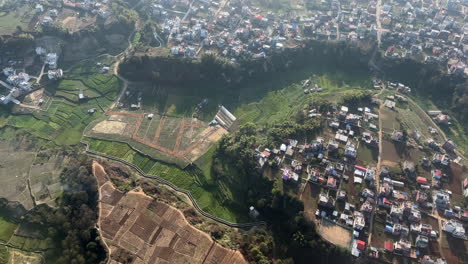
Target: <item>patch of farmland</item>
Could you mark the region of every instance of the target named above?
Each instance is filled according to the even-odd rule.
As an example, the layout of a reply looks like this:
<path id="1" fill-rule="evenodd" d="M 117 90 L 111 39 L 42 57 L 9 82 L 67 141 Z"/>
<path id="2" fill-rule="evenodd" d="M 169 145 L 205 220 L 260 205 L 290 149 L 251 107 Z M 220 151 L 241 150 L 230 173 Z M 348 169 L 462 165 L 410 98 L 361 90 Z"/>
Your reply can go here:
<path id="1" fill-rule="evenodd" d="M 111 250 L 110 258 L 115 263 L 124 263 L 130 259 L 135 263 L 208 263 L 225 263 L 234 264 L 247 262 L 239 252 L 224 248 L 214 242 L 209 236 L 190 225 L 180 211 L 164 203 L 157 201 L 141 192 L 133 191 L 120 195 L 118 200 L 110 199 L 117 191 L 109 180 L 100 174 L 99 186 L 100 190 L 100 208 L 107 208 L 106 213 L 100 216 L 99 225 L 107 245 Z M 92 164 L 95 172 L 99 166 L 102 174 L 102 166 L 96 162 Z"/>
<path id="2" fill-rule="evenodd" d="M 9 249 L 5 246 L 1 245 L 0 248 L 0 263 L 10 263 L 10 256 L 8 250 Z"/>
<path id="3" fill-rule="evenodd" d="M 39 153 L 36 158 L 30 169 L 30 182 L 32 195 L 34 196 L 37 204 L 45 203 L 51 206 L 55 206 L 55 199 L 59 197 L 63 190 L 60 179 L 60 174 L 68 162 L 68 158 L 59 153 L 50 154 L 46 153 Z"/>
<path id="4" fill-rule="evenodd" d="M 377 147 L 373 147 L 368 145 L 362 142 L 359 146 L 357 154 L 357 159 L 360 164 L 365 166 L 369 165 L 376 164 L 378 160 L 378 152 L 379 152 Z"/>
<path id="5" fill-rule="evenodd" d="M 193 167 L 182 169 L 176 166 L 161 162 L 142 155 L 134 151 L 127 145 L 122 143 L 90 139 L 86 139 L 90 142 L 90 149 L 98 152 L 103 153 L 126 160 L 135 164 L 141 168 L 146 173 L 150 175 L 155 175 L 165 179 L 171 182 L 177 186 L 191 192 L 199 205 L 204 211 L 229 221 L 244 221 L 245 215 L 235 209 L 240 208 L 236 201 L 220 197 L 224 197 L 227 190 L 215 184 L 211 178 L 207 178 L 201 171 Z M 237 205 L 229 206 L 233 201 Z"/>
<path id="6" fill-rule="evenodd" d="M 0 188 L 0 196 L 11 201 L 19 201 L 26 209 L 30 209 L 34 206 L 33 201 L 28 188 L 28 179 L 29 167 L 32 163 L 35 157 L 34 145 L 25 138 L 20 138 L 22 139 L 5 141 L 0 139 L 0 184 L 3 188 Z"/>
<path id="7" fill-rule="evenodd" d="M 382 165 L 392 167 L 397 167 L 399 166 L 400 156 L 397 151 L 393 142 L 385 139 L 383 139 L 382 144 Z"/>
<path id="8" fill-rule="evenodd" d="M 400 128 L 399 124 L 396 119 L 396 112 L 389 109 L 385 107 L 383 107 L 380 113 L 380 117 L 382 120 L 382 128 L 383 132 L 387 133 L 391 133 L 395 130 L 399 130 Z"/>
<path id="9" fill-rule="evenodd" d="M 0 241 L 6 243 L 8 242 L 13 235 L 18 226 L 18 225 L 12 222 L 11 222 L 2 216 L 0 216 Z"/>
<path id="10" fill-rule="evenodd" d="M 451 237 L 444 232 L 439 235 L 441 235 L 441 240 L 442 253 L 448 263 L 460 264 L 465 263 L 468 258 L 468 241 L 466 241 Z"/>
<path id="11" fill-rule="evenodd" d="M 31 12 L 31 8 L 25 5 L 24 7 L 17 9 L 13 11 L 8 11 L 6 12 L 0 11 L 0 35 L 9 35 L 15 32 L 18 26 L 24 29 L 28 29 L 28 25 L 31 20 L 33 15 Z"/>
<path id="12" fill-rule="evenodd" d="M 142 139 L 146 141 L 151 142 L 154 140 L 161 121 L 161 116 L 157 115 L 153 115 L 155 116 L 150 120 L 146 119 L 148 118 L 143 119 L 143 120 L 137 133 L 137 136 Z"/>
<path id="13" fill-rule="evenodd" d="M 35 264 L 39 264 L 43 263 L 43 259 L 42 255 L 35 253 L 27 252 L 14 249 L 10 249 L 9 252 L 9 261 L 6 263 L 20 263 Z"/>
<path id="14" fill-rule="evenodd" d="M 164 123 L 163 127 L 159 127 L 160 131 L 159 138 L 157 142 L 158 145 L 162 147 L 167 149 L 172 150 L 175 148 L 177 137 L 178 137 L 179 129 L 181 125 L 182 119 L 176 118 L 167 118 Z"/>

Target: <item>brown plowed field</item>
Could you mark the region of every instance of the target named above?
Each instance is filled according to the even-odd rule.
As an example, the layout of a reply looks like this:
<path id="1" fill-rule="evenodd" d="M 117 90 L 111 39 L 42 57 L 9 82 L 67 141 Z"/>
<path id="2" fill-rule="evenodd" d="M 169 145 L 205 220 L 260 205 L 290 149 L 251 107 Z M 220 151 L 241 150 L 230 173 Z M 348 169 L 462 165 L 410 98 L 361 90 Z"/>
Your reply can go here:
<path id="1" fill-rule="evenodd" d="M 140 191 L 131 191 L 127 193 L 122 193 L 113 186 L 103 167 L 99 163 L 93 162 L 93 172 L 99 182 L 99 206 L 100 210 L 99 223 L 101 234 L 110 252 L 111 263 L 169 263 L 173 264 L 186 263 L 239 264 L 247 263 L 241 254 L 237 251 L 225 248 L 216 243 L 205 233 L 191 226 L 180 211 L 164 203 L 157 201 Z"/>

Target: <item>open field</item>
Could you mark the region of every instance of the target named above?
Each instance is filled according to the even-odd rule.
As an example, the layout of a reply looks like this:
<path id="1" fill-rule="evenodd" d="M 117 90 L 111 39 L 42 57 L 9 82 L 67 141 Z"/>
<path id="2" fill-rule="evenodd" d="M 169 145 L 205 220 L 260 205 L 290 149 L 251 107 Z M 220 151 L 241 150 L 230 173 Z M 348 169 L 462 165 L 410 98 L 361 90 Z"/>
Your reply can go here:
<path id="1" fill-rule="evenodd" d="M 9 252 L 10 257 L 8 263 L 11 264 L 21 264 L 25 263 L 30 264 L 42 264 L 43 262 L 43 257 L 39 254 L 16 250 L 10 249 Z"/>
<path id="2" fill-rule="evenodd" d="M 318 200 L 318 196 L 320 192 L 320 187 L 314 184 L 308 183 L 307 184 L 301 197 L 301 199 L 304 204 L 304 214 L 306 218 L 310 221 L 314 221 L 316 220 L 315 213 L 318 207 L 317 200 Z"/>
<path id="3" fill-rule="evenodd" d="M 24 7 L 14 11 L 4 12 L 0 11 L 0 35 L 7 35 L 11 34 L 15 32 L 18 26 L 26 30 L 27 30 L 29 22 L 31 21 L 33 14 L 29 13 L 28 12 L 29 7 Z"/>
<path id="4" fill-rule="evenodd" d="M 63 190 L 60 180 L 60 174 L 68 162 L 68 158 L 62 154 L 58 153 L 45 153 L 39 152 L 33 164 L 31 164 L 29 175 L 32 195 L 35 197 L 36 204 L 40 204 L 45 203 L 51 206 L 55 206 L 55 199 L 60 196 Z"/>
<path id="5" fill-rule="evenodd" d="M 126 263 L 129 259 L 137 263 L 233 263 L 247 263 L 239 252 L 224 248 L 217 244 L 206 234 L 196 229 L 189 224 L 181 212 L 165 203 L 159 202 L 139 191 L 131 191 L 125 194 L 115 189 L 109 180 L 103 168 L 95 162 L 93 168 L 94 173 L 98 179 L 100 191 L 100 218 L 99 225 L 102 231 L 103 238 L 110 250 L 110 257 L 114 263 Z"/>
<path id="6" fill-rule="evenodd" d="M 352 233 L 351 231 L 340 226 L 330 221 L 326 220 L 322 220 L 318 231 L 323 238 L 332 243 L 340 246 L 347 249 L 351 247 L 352 237 Z"/>
<path id="7" fill-rule="evenodd" d="M 393 141 L 389 140 L 383 140 L 382 145 L 383 150 L 382 151 L 382 165 L 390 167 L 398 167 L 401 160 L 401 158 L 397 150 Z M 402 143 L 397 143 L 400 144 L 404 144 Z"/>
<path id="8" fill-rule="evenodd" d="M 170 163 L 174 163 L 182 167 L 186 166 L 197 159 L 202 155 L 228 131 L 219 126 L 207 126 L 207 124 L 195 118 L 179 118 L 155 115 L 150 121 L 143 113 L 129 112 L 108 112 L 108 118 L 91 126 L 89 130 L 85 132 L 85 136 L 94 138 L 124 142 L 152 157 Z"/>
<path id="9" fill-rule="evenodd" d="M 229 221 L 244 221 L 246 212 L 238 212 L 236 207 L 232 205 L 233 201 L 224 186 L 218 186 L 210 176 L 206 176 L 201 170 L 194 166 L 187 167 L 186 169 L 181 169 L 176 166 L 163 163 L 141 154 L 133 150 L 127 145 L 123 143 L 105 141 L 88 138 L 91 150 L 103 153 L 123 159 L 133 163 L 140 168 L 146 173 L 150 175 L 155 175 L 164 178 L 179 187 L 190 191 L 202 209 L 209 213 Z"/>
<path id="10" fill-rule="evenodd" d="M 357 156 L 358 163 L 360 163 L 360 165 L 368 166 L 369 165 L 373 165 L 377 164 L 378 158 L 378 148 L 374 147 L 372 147 L 366 144 L 361 142 L 358 149 Z"/>
<path id="11" fill-rule="evenodd" d="M 9 221 L 2 216 L 0 216 L 0 241 L 7 243 L 13 235 L 18 226 L 18 225 L 14 223 Z"/>
<path id="12" fill-rule="evenodd" d="M 29 167 L 32 163 L 35 157 L 34 144 L 25 138 L 24 139 L 9 141 L 0 140 L 0 155 L 1 159 L 0 164 L 0 184 L 3 188 L 0 188 L 0 196 L 11 201 L 19 201 L 26 209 L 30 209 L 34 206 L 33 201 L 28 188 L 28 181 Z"/>
<path id="13" fill-rule="evenodd" d="M 451 113 L 451 126 L 442 126 L 440 127 L 444 132 L 448 138 L 452 139 L 457 146 L 457 149 L 466 156 L 468 153 L 468 137 L 467 124 L 463 124 L 459 122 L 454 117 Z M 434 110 L 439 110 L 439 108 L 428 98 L 424 96 L 416 96 L 413 98 L 419 106 L 425 111 Z M 417 112 L 420 114 L 421 111 Z"/>

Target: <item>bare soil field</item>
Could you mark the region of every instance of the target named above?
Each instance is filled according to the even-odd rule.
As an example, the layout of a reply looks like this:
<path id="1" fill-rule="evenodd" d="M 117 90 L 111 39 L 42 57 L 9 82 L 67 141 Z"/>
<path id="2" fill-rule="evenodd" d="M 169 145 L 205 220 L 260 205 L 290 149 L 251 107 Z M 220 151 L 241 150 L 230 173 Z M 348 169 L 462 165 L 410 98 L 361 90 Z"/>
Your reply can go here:
<path id="1" fill-rule="evenodd" d="M 141 191 L 131 191 L 127 193 L 123 193 L 115 189 L 101 165 L 94 161 L 93 166 L 93 172 L 97 179 L 99 184 L 100 201 L 99 206 L 100 210 L 99 225 L 104 240 L 110 251 L 111 263 L 222 263 L 234 264 L 239 263 L 247 263 L 239 252 L 225 248 L 214 242 L 209 236 L 190 225 L 180 211 L 164 203 L 155 200 Z"/>
<path id="2" fill-rule="evenodd" d="M 8 263 L 13 264 L 26 264 L 24 263 L 31 264 L 39 264 L 43 263 L 43 258 L 40 254 L 32 253 L 27 253 L 23 251 L 9 249 L 10 258 Z"/>
<path id="3" fill-rule="evenodd" d="M 124 131 L 127 125 L 126 123 L 119 121 L 107 121 L 107 120 L 99 123 L 93 128 L 93 132 L 97 133 L 110 134 L 123 134 Z"/>
<path id="4" fill-rule="evenodd" d="M 92 16 L 80 17 L 78 16 L 78 12 L 69 8 L 63 8 L 60 13 L 57 19 L 59 23 L 60 23 L 67 29 L 71 32 L 76 32 L 81 30 L 93 24 L 95 24 L 96 20 L 96 16 Z"/>
<path id="5" fill-rule="evenodd" d="M 311 221 L 315 221 L 316 220 L 315 216 L 315 213 L 318 207 L 317 206 L 317 199 L 318 195 L 320 192 L 320 188 L 316 185 L 309 183 L 308 182 L 306 187 L 305 187 L 304 191 L 301 196 L 301 199 L 304 204 L 304 214 L 307 219 Z"/>
<path id="6" fill-rule="evenodd" d="M 466 179 L 466 171 L 464 171 L 463 167 L 460 166 L 452 162 L 450 165 L 450 180 L 447 187 L 454 194 L 459 195 L 463 195 L 462 184 L 463 181 L 465 177 Z"/>
<path id="7" fill-rule="evenodd" d="M 398 167 L 399 165 L 398 163 L 400 159 L 400 157 L 395 147 L 394 143 L 388 140 L 383 140 L 382 143 L 382 149 L 383 147 L 382 154 L 382 165 L 385 166 L 394 167 Z"/>
<path id="8" fill-rule="evenodd" d="M 336 245 L 338 245 L 345 248 L 350 248 L 352 240 L 352 235 L 351 231 L 348 230 L 338 225 L 337 225 L 330 221 L 324 220 L 322 220 L 319 228 L 319 232 L 322 237 L 328 241 Z"/>

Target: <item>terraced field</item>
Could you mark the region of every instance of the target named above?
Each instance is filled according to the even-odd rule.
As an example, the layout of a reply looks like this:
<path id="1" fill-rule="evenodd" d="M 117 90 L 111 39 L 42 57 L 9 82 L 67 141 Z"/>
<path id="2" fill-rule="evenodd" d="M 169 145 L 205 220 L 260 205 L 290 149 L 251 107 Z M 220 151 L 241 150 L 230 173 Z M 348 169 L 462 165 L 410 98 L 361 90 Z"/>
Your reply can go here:
<path id="1" fill-rule="evenodd" d="M 247 262 L 239 252 L 224 248 L 215 242 L 206 234 L 196 229 L 188 223 L 182 213 L 176 209 L 164 203 L 157 201 L 140 191 L 132 191 L 123 194 L 113 186 L 101 164 L 93 163 L 93 171 L 99 182 L 101 215 L 99 224 L 104 239 L 110 250 L 110 257 L 113 263 L 126 263 L 130 260 L 134 263 L 216 263 L 242 264 Z"/>
<path id="2" fill-rule="evenodd" d="M 149 175 L 156 175 L 165 179 L 171 182 L 179 187 L 190 191 L 195 198 L 202 209 L 209 213 L 229 221 L 236 222 L 246 220 L 246 212 L 241 212 L 237 211 L 237 206 L 233 208 L 232 196 L 226 187 L 216 185 L 210 175 L 205 175 L 198 167 L 192 166 L 185 169 L 181 169 L 176 166 L 163 163 L 137 153 L 125 144 L 121 143 L 97 140 L 95 139 L 87 139 L 90 144 L 90 149 L 98 152 L 103 153 L 129 161 L 136 165 Z"/>

